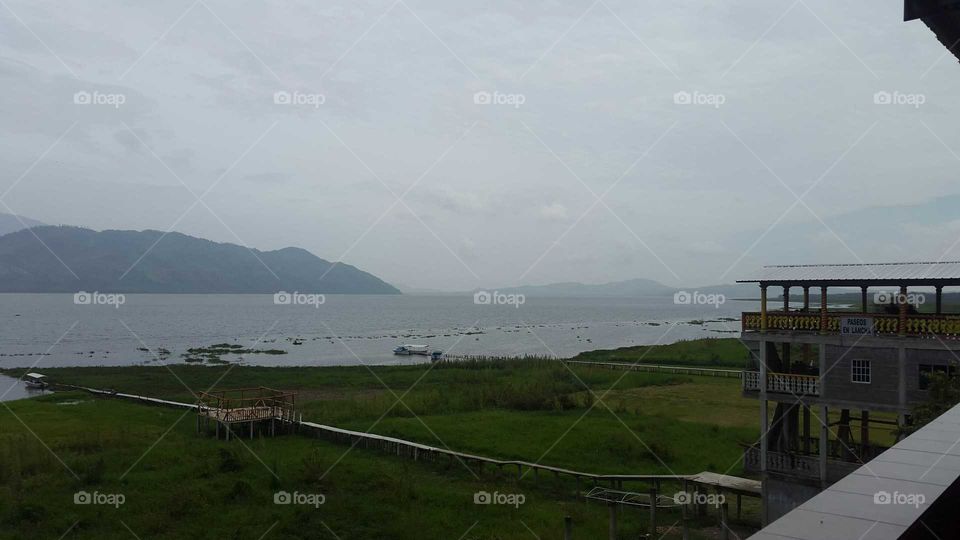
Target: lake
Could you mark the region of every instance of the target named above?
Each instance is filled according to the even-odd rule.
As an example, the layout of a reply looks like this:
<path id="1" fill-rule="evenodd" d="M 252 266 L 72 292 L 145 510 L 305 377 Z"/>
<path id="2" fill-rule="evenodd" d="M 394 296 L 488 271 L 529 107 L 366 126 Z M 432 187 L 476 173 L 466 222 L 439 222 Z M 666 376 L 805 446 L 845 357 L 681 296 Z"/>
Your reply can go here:
<path id="1" fill-rule="evenodd" d="M 587 350 L 669 342 L 692 338 L 737 336 L 741 311 L 758 310 L 758 301 L 729 301 L 718 306 L 674 303 L 672 298 L 529 298 L 521 305 L 475 304 L 472 296 L 362 295 L 327 295 L 322 304 L 275 304 L 273 295 L 193 295 L 127 294 L 120 305 L 76 304 L 72 294 L 1 294 L 0 303 L 0 367 L 107 366 L 179 363 L 191 356 L 187 349 L 227 343 L 257 350 L 274 349 L 287 354 L 242 353 L 221 355 L 221 359 L 255 366 L 393 364 L 422 362 L 426 358 L 394 356 L 391 349 L 403 343 L 417 343 L 455 354 L 500 355 L 572 355 Z"/>

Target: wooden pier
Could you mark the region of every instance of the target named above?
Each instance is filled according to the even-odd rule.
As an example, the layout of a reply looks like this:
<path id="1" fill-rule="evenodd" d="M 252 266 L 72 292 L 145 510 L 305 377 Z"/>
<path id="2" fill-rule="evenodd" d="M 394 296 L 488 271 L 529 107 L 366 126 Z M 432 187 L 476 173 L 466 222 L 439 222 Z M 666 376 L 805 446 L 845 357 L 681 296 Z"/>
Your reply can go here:
<path id="1" fill-rule="evenodd" d="M 273 437 L 278 426 L 282 429 L 291 426 L 295 421 L 295 393 L 285 392 L 264 387 L 235 389 L 212 392 L 200 392 L 196 407 L 198 432 L 209 431 L 213 423 L 215 436 L 219 438 L 222 430 L 226 439 L 230 440 L 231 434 L 246 431 L 251 439 L 258 432 L 262 435 L 268 433 Z"/>

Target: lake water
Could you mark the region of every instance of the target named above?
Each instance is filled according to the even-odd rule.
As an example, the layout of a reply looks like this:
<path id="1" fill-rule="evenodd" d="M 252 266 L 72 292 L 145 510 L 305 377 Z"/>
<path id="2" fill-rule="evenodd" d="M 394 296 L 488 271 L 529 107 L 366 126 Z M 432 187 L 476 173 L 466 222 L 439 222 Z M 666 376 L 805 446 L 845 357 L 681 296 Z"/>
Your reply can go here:
<path id="1" fill-rule="evenodd" d="M 255 365 L 335 365 L 415 363 L 426 358 L 393 356 L 393 347 L 406 343 L 428 344 L 431 348 L 459 354 L 512 355 L 534 354 L 567 356 L 594 349 L 669 342 L 690 338 L 735 336 L 739 329 L 740 312 L 759 309 L 756 301 L 729 301 L 721 305 L 675 305 L 671 298 L 527 298 L 523 305 L 476 305 L 469 296 L 413 296 L 328 295 L 320 306 L 276 304 L 272 295 L 167 295 L 129 294 L 121 306 L 75 304 L 73 294 L 1 294 L 0 303 L 0 367 L 34 367 L 150 364 L 183 362 L 188 348 L 224 343 L 238 344 L 247 348 L 284 350 L 286 354 L 224 354 L 221 359 Z M 150 351 L 169 350 L 160 360 Z"/>

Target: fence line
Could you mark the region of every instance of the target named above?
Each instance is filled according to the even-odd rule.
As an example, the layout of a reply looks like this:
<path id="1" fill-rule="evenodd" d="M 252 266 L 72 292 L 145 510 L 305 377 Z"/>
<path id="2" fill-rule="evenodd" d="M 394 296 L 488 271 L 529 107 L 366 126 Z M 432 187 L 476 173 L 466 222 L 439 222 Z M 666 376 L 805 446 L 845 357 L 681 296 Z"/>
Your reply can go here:
<path id="1" fill-rule="evenodd" d="M 623 362 L 599 362 L 567 360 L 566 363 L 571 364 L 576 364 L 611 369 L 623 369 L 631 371 L 652 372 L 663 372 L 677 374 L 736 378 L 741 378 L 744 370 L 710 368 L 656 364 L 634 364 Z"/>

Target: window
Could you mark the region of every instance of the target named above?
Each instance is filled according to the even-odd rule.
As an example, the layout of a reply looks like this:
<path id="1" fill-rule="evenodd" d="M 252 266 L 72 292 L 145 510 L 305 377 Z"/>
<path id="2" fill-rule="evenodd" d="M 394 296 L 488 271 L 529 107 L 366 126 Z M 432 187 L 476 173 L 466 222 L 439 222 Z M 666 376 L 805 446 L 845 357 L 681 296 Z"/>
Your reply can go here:
<path id="1" fill-rule="evenodd" d="M 851 382 L 855 383 L 870 384 L 871 382 L 871 361 L 867 360 L 853 359 L 851 365 Z"/>

